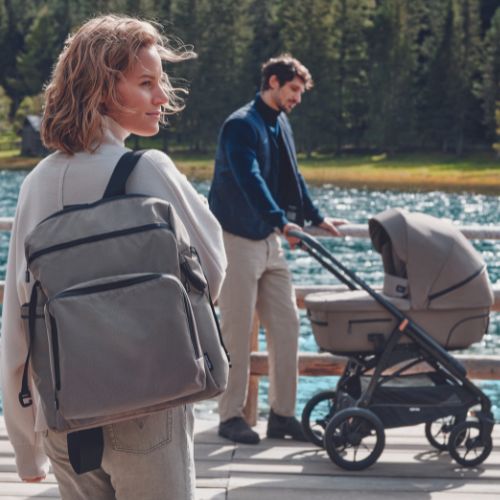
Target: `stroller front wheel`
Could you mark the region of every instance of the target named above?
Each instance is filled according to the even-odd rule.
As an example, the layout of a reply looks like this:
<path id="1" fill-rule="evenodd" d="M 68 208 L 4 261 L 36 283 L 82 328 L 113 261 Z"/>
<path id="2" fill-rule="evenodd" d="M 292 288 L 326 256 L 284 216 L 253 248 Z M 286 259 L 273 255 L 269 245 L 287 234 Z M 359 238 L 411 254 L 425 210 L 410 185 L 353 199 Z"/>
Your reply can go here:
<path id="1" fill-rule="evenodd" d="M 323 447 L 323 440 L 326 426 L 333 415 L 335 411 L 335 399 L 336 395 L 335 391 L 323 391 L 314 395 L 306 404 L 303 409 L 301 421 L 304 433 L 311 443 L 319 447 Z"/>
<path id="2" fill-rule="evenodd" d="M 482 463 L 489 455 L 492 449 L 492 442 L 491 435 L 484 432 L 480 423 L 475 421 L 463 421 L 455 426 L 451 432 L 449 438 L 449 452 L 452 458 L 459 464 L 465 467 L 473 467 Z"/>
<path id="3" fill-rule="evenodd" d="M 436 449 L 440 451 L 444 451 L 448 450 L 448 439 L 453 428 L 459 423 L 465 421 L 466 415 L 450 415 L 436 419 L 430 422 L 426 422 L 425 427 L 425 435 L 429 443 Z"/>
<path id="4" fill-rule="evenodd" d="M 324 438 L 325 447 L 331 460 L 340 467 L 347 470 L 363 470 L 377 461 L 385 446 L 385 432 L 381 420 L 372 411 L 362 408 L 346 408 L 335 414 L 326 427 Z"/>

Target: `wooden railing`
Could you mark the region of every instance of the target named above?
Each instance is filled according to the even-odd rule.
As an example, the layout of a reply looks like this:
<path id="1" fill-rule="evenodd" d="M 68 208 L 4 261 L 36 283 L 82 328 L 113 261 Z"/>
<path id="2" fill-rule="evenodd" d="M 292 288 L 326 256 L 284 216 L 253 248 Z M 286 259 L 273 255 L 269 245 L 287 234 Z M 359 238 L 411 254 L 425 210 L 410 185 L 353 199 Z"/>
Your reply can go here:
<path id="1" fill-rule="evenodd" d="M 265 351 L 258 352 L 258 321 L 256 317 L 252 339 L 252 350 L 250 368 L 250 383 L 245 412 L 247 420 L 252 423 L 256 422 L 258 414 L 258 387 L 260 377 L 268 375 L 268 357 Z M 325 353 L 319 353 L 299 352 L 299 374 L 309 376 L 321 376 L 340 375 L 345 365 L 346 358 Z M 500 356 L 484 355 L 454 355 L 465 367 L 470 378 L 475 379 L 500 380 Z M 500 239 L 500 227 L 464 226 L 459 228 L 467 238 L 474 239 Z M 300 285 L 295 287 L 298 308 L 304 308 L 304 296 L 315 291 L 335 290 L 344 289 L 343 285 L 324 286 L 318 285 Z M 368 237 L 368 229 L 366 225 L 347 225 L 340 227 L 344 237 Z M 500 311 L 500 282 L 493 285 L 495 300 L 492 311 Z M 0 218 L 0 230 L 9 231 L 12 227 L 12 218 Z M 321 229 L 311 228 L 308 232 L 316 236 L 328 236 Z M 3 282 L 0 282 L 0 303 L 3 303 Z"/>

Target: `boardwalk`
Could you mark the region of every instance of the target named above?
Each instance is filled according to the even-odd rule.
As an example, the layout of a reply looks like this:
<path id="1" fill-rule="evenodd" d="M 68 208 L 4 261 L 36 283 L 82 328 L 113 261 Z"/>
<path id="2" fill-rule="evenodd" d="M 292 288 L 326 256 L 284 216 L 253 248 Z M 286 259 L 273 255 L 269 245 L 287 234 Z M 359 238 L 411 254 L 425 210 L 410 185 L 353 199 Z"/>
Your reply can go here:
<path id="1" fill-rule="evenodd" d="M 431 450 L 424 437 L 422 426 L 389 430 L 386 436 L 386 448 L 378 462 L 363 472 L 349 473 L 338 468 L 331 463 L 325 452 L 311 445 L 263 439 L 258 446 L 236 445 L 218 437 L 216 432 L 217 420 L 198 419 L 196 428 L 197 500 L 341 500 L 418 499 L 467 500 L 500 499 L 500 427 L 495 428 L 493 441 L 496 446 L 487 461 L 476 469 L 463 469 L 456 465 L 446 453 L 440 455 Z M 20 482 L 15 471 L 13 451 L 6 437 L 3 420 L 0 420 L 0 500 L 43 499 L 59 499 L 53 475 L 40 484 L 25 484 Z M 265 424 L 260 422 L 258 428 L 261 435 L 265 435 Z"/>

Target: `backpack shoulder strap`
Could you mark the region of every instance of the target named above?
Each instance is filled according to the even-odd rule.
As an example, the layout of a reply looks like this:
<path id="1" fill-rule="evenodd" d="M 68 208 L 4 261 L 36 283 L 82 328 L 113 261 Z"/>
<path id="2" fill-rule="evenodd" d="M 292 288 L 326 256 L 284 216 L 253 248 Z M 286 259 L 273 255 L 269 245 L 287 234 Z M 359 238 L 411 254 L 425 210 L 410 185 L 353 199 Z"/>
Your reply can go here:
<path id="1" fill-rule="evenodd" d="M 103 195 L 103 199 L 126 194 L 126 189 L 125 189 L 127 180 L 137 163 L 146 150 L 140 150 L 138 151 L 131 151 L 127 152 L 121 156 L 114 169 L 107 186 Z"/>

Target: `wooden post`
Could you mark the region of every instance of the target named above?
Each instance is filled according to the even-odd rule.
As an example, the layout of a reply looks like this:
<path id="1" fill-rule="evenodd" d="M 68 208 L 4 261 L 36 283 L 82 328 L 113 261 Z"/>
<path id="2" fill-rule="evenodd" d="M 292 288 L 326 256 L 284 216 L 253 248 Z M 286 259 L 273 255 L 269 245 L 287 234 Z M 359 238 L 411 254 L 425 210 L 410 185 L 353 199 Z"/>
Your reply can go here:
<path id="1" fill-rule="evenodd" d="M 245 419 L 250 426 L 256 425 L 258 416 L 258 405 L 259 383 L 260 376 L 251 374 L 249 378 L 249 383 L 247 397 L 244 412 Z M 255 313 L 250 343 L 250 348 L 251 352 L 256 352 L 259 350 L 258 343 L 259 321 L 257 314 Z"/>

